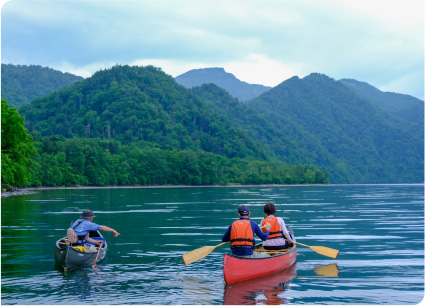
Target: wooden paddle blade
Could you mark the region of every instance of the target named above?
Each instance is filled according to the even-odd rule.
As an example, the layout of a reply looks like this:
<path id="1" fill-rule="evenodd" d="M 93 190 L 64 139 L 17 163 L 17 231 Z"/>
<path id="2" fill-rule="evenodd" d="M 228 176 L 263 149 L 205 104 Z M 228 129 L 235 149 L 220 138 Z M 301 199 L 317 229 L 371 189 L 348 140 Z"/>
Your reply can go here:
<path id="1" fill-rule="evenodd" d="M 334 249 L 326 247 L 320 246 L 307 246 L 311 249 L 317 253 L 318 253 L 325 256 L 333 258 L 337 258 L 338 254 L 339 254 L 339 250 Z"/>
<path id="2" fill-rule="evenodd" d="M 215 246 L 207 246 L 200 248 L 194 250 L 182 255 L 182 258 L 185 265 L 187 265 L 197 261 L 207 256 L 208 255 L 216 248 L 229 242 L 225 242 Z"/>
<path id="3" fill-rule="evenodd" d="M 194 250 L 183 255 L 182 256 L 183 261 L 185 265 L 187 265 L 197 261 L 205 257 L 211 253 L 211 252 L 216 248 L 212 246 L 207 246 L 197 249 Z"/>

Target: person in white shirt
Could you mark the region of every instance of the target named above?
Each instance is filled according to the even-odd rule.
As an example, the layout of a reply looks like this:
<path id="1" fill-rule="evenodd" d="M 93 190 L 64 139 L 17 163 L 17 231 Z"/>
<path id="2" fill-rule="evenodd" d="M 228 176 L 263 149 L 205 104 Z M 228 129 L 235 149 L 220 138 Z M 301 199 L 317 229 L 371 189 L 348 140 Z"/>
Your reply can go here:
<path id="1" fill-rule="evenodd" d="M 275 216 L 276 210 L 274 203 L 267 203 L 264 207 L 264 212 L 266 215 L 261 224 L 262 226 L 266 223 L 270 223 L 272 227 L 269 232 L 268 240 L 262 242 L 263 248 L 270 250 L 284 249 L 293 246 L 292 242 L 293 240 L 288 231 L 286 227 L 285 223 L 283 219 Z"/>

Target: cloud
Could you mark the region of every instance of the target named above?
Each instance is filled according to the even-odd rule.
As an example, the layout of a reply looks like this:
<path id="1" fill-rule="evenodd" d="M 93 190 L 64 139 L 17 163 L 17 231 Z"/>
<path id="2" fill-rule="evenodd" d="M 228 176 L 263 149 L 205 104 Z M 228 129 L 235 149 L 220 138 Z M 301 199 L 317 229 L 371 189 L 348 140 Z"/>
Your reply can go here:
<path id="1" fill-rule="evenodd" d="M 286 63 L 269 58 L 261 54 L 251 54 L 239 61 L 224 63 L 223 66 L 227 71 L 232 73 L 241 80 L 253 84 L 260 84 L 273 87 L 290 78 L 295 75 L 302 76 L 301 72 L 303 69 L 299 66 L 295 64 L 291 64 L 290 62 Z"/>
<path id="2" fill-rule="evenodd" d="M 423 98 L 424 64 L 424 4 L 422 0 L 271 0 L 265 1 L 241 0 L 183 0 L 177 1 L 155 0 L 122 1 L 78 0 L 46 0 L 42 1 L 20 0 L 7 2 L 2 8 L 2 62 L 21 64 L 36 64 L 64 69 L 85 76 L 98 70 L 117 64 L 152 64 L 175 76 L 191 69 L 210 67 L 222 67 L 244 81 L 272 86 L 294 75 L 303 76 L 313 72 L 320 72 L 335 78 L 353 78 L 367 82 L 379 88 L 395 89 Z"/>

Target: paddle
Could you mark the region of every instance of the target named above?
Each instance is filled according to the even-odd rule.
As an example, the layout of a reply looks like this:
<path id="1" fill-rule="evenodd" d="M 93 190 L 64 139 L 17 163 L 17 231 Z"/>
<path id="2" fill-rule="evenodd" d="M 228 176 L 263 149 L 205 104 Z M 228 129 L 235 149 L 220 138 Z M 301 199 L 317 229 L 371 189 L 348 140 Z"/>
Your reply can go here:
<path id="1" fill-rule="evenodd" d="M 197 261 L 205 257 L 211 253 L 214 249 L 223 245 L 229 242 L 231 241 L 228 241 L 228 242 L 224 242 L 216 246 L 206 246 L 189 252 L 181 256 L 185 265 L 187 265 Z M 263 226 L 259 228 L 264 228 L 267 226 L 263 225 L 265 226 Z"/>
<path id="2" fill-rule="evenodd" d="M 224 242 L 215 246 L 207 246 L 200 248 L 194 250 L 182 255 L 182 258 L 185 265 L 187 265 L 197 261 L 205 257 L 210 254 L 213 250 L 229 242 L 231 241 L 228 241 L 228 242 Z"/>
<path id="3" fill-rule="evenodd" d="M 99 249 L 97 253 L 97 255 L 93 263 L 93 267 L 92 265 L 93 269 L 95 266 L 100 252 L 102 244 L 103 244 L 103 240 L 99 246 Z"/>
<path id="4" fill-rule="evenodd" d="M 310 246 L 300 243 L 294 241 L 290 241 L 295 244 L 307 247 L 319 254 L 329 257 L 333 258 L 337 258 L 338 254 L 339 254 L 339 250 L 334 249 L 326 247 L 320 246 Z"/>

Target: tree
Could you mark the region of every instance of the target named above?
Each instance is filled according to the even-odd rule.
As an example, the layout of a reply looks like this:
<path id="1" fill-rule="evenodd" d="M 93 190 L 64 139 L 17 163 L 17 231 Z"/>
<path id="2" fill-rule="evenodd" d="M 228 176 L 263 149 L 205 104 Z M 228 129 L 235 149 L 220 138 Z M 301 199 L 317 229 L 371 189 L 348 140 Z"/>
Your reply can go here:
<path id="1" fill-rule="evenodd" d="M 30 157 L 36 153 L 33 143 L 33 137 L 27 133 L 27 130 L 24 126 L 24 118 L 19 115 L 18 111 L 14 108 L 10 108 L 6 100 L 2 99 L 1 102 L 1 179 L 3 184 L 8 184 L 12 185 L 25 186 L 29 184 L 31 179 L 31 173 L 29 169 L 32 161 Z"/>

